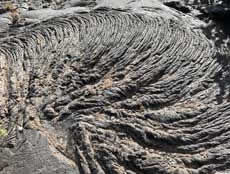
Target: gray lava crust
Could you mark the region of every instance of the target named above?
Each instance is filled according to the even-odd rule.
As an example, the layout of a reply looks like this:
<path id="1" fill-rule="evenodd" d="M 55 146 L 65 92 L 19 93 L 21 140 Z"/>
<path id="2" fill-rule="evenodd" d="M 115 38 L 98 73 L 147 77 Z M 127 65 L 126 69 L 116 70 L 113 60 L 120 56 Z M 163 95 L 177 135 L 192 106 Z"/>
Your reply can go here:
<path id="1" fill-rule="evenodd" d="M 222 174 L 230 171 L 230 129 L 229 62 L 227 57 L 221 57 L 214 43 L 208 39 L 195 25 L 203 22 L 190 16 L 184 15 L 165 6 L 158 1 L 130 2 L 120 0 L 118 4 L 108 5 L 105 1 L 89 10 L 52 18 L 27 27 L 13 37 L 0 39 L 0 116 L 2 125 L 8 132 L 7 136 L 0 137 L 0 174 L 114 174 Z M 127 6 L 125 8 L 117 7 L 123 3 Z"/>

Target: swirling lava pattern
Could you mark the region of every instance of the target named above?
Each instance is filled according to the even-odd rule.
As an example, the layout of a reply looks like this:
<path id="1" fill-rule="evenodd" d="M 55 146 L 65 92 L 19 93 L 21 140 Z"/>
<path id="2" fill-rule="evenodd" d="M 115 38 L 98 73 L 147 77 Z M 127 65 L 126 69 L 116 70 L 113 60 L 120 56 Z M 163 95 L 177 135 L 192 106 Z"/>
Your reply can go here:
<path id="1" fill-rule="evenodd" d="M 8 89 L 7 95 L 8 101 L 2 101 L 2 106 L 7 105 L 9 118 L 24 126 L 27 124 L 29 112 L 33 107 L 35 115 L 54 125 L 60 125 L 69 130 L 68 137 L 68 146 L 73 152 L 73 158 L 82 174 L 96 173 L 105 174 L 125 174 L 176 173 L 207 174 L 229 169 L 230 163 L 230 119 L 227 92 L 223 92 L 218 75 L 223 66 L 216 58 L 215 48 L 202 33 L 192 28 L 185 22 L 174 19 L 165 19 L 154 12 L 140 13 L 118 10 L 98 9 L 91 12 L 56 18 L 32 27 L 26 32 L 1 43 L 0 50 L 2 62 L 9 67 L 0 72 L 8 76 L 7 87 L 1 89 Z"/>

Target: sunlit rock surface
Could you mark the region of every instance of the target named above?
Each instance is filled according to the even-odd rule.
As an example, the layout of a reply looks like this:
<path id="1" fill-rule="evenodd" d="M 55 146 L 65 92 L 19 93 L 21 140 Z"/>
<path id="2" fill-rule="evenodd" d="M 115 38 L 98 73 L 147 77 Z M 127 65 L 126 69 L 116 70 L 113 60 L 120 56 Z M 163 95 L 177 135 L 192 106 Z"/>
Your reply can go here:
<path id="1" fill-rule="evenodd" d="M 25 26 L 17 33 L 13 33 L 10 37 L 4 36 L 0 41 L 0 107 L 1 127 L 8 130 L 8 136 L 0 137 L 0 174 L 79 174 L 204 174 L 227 173 L 230 168 L 230 145 L 229 64 L 228 58 L 222 56 L 213 41 L 209 40 L 200 28 L 205 23 L 198 19 L 162 4 L 162 2 L 155 0 L 132 1 L 122 0 L 111 2 L 104 0 L 90 2 L 73 1 L 63 3 L 62 8 L 57 10 L 67 10 L 76 7 L 85 9 L 55 16 L 48 19 L 39 18 L 39 22 Z"/>

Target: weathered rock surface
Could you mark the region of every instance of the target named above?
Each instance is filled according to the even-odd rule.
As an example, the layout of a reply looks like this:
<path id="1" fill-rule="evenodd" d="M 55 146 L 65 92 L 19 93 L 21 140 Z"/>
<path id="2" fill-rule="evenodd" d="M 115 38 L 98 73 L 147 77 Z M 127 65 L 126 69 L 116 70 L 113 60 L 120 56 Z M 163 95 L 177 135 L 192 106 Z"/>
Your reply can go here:
<path id="1" fill-rule="evenodd" d="M 63 15 L 25 27 L 17 34 L 12 37 L 2 38 L 0 42 L 0 117 L 3 122 L 2 127 L 8 130 L 8 136 L 0 137 L 0 174 L 54 174 L 58 173 L 77 174 L 162 174 L 207 174 L 228 173 L 230 169 L 230 148 L 229 61 L 227 57 L 223 57 L 216 45 L 206 37 L 204 33 L 199 28 L 204 23 L 193 17 L 172 9 L 155 0 L 132 1 L 124 0 L 110 2 L 105 0 L 100 0 L 87 4 L 87 10 Z M 64 3 L 63 7 L 69 8 L 75 6 L 86 6 L 80 1 L 73 1 Z"/>

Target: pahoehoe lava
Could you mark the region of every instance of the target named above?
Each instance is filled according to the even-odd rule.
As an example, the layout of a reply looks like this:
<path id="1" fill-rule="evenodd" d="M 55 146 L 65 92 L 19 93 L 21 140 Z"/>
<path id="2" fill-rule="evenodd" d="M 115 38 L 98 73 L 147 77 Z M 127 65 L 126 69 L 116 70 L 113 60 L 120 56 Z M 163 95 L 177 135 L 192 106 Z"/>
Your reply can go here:
<path id="1" fill-rule="evenodd" d="M 68 164 L 73 171 L 77 168 L 81 174 L 148 174 L 152 173 L 163 174 L 209 174 L 230 169 L 230 125 L 229 82 L 222 82 L 228 71 L 217 57 L 214 44 L 209 41 L 203 33 L 195 29 L 186 21 L 173 18 L 162 17 L 157 13 L 157 9 L 145 8 L 146 13 L 140 13 L 129 10 L 119 10 L 107 8 L 100 8 L 87 12 L 59 17 L 28 27 L 27 31 L 0 42 L 0 65 L 1 117 L 9 122 L 8 128 L 12 135 L 8 141 L 16 147 L 6 147 L 0 152 L 1 156 L 5 155 L 4 160 L 11 159 L 12 163 L 0 167 L 0 173 L 40 173 L 63 173 L 69 170 L 62 162 Z M 64 149 L 56 147 L 52 140 L 53 134 L 63 130 L 67 142 Z M 34 123 L 38 117 L 42 128 Z M 52 148 L 59 155 L 49 154 Z M 51 138 L 44 136 L 46 130 Z M 17 127 L 24 127 L 23 133 Z M 48 143 L 50 147 L 44 148 Z M 16 150 L 8 152 L 11 148 Z"/>

